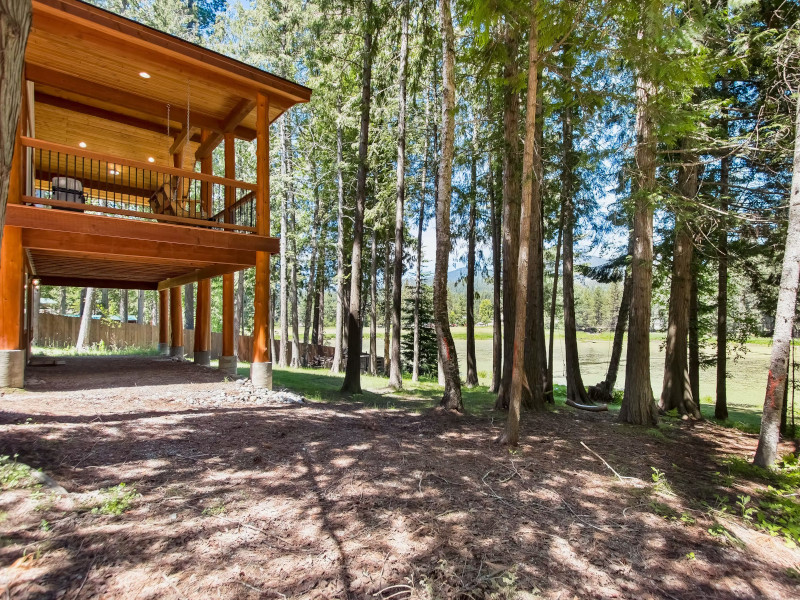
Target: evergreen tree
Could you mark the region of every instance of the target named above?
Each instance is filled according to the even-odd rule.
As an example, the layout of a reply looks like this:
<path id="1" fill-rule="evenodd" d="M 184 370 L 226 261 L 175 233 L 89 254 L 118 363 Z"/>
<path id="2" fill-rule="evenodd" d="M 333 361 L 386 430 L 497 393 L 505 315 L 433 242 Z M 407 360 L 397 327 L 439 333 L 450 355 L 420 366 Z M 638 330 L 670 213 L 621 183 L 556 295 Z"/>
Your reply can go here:
<path id="1" fill-rule="evenodd" d="M 420 375 L 434 377 L 437 371 L 437 348 L 436 335 L 433 318 L 433 290 L 429 285 L 421 284 L 418 308 L 419 340 L 418 368 Z M 415 319 L 415 304 L 414 289 L 407 285 L 403 298 L 403 328 L 405 332 L 413 330 Z M 415 345 L 413 336 L 406 335 L 401 338 L 401 350 L 404 372 L 412 373 L 415 355 Z"/>

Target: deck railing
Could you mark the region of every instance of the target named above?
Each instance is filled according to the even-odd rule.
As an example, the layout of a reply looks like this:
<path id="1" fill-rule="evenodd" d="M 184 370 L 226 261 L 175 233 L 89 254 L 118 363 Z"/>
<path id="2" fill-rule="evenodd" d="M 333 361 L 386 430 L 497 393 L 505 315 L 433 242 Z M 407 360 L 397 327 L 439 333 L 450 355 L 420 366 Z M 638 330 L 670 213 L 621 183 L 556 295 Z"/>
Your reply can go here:
<path id="1" fill-rule="evenodd" d="M 23 137 L 22 144 L 27 150 L 28 164 L 24 203 L 48 206 L 59 209 L 78 210 L 93 214 L 108 214 L 131 219 L 141 219 L 248 232 L 256 232 L 256 185 L 197 172 L 115 157 L 31 138 Z"/>

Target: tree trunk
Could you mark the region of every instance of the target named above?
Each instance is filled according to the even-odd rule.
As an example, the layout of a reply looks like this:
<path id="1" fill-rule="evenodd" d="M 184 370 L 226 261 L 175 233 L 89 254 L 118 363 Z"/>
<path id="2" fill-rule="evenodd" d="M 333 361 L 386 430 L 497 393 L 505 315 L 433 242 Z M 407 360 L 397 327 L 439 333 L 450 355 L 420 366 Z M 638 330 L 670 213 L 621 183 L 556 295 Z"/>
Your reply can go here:
<path id="1" fill-rule="evenodd" d="M 124 324 L 128 322 L 129 311 L 128 302 L 128 290 L 124 289 L 119 290 L 120 296 L 120 318 L 122 323 Z"/>
<path id="2" fill-rule="evenodd" d="M 533 396 L 539 393 L 534 389 L 533 380 L 538 381 L 546 402 L 552 395 L 545 387 L 547 364 L 544 330 L 544 296 L 543 211 L 542 202 L 543 162 L 542 158 L 543 138 L 543 103 L 541 68 L 537 76 L 535 123 L 531 187 L 531 234 L 529 238 L 527 296 L 527 315 L 524 356 L 526 357 L 524 364 L 526 371 L 525 379 L 529 382 L 529 386 L 523 388 L 522 403 L 523 407 L 536 409 L 537 399 Z"/>
<path id="3" fill-rule="evenodd" d="M 279 357 L 279 367 L 288 367 L 289 335 L 288 284 L 288 239 L 289 235 L 288 224 L 288 205 L 289 199 L 288 186 L 285 182 L 286 189 L 281 198 L 280 237 L 280 326 Z M 281 153 L 281 175 L 284 182 L 288 181 L 287 148 L 287 121 L 289 117 L 287 112 L 280 121 Z"/>
<path id="4" fill-rule="evenodd" d="M 234 352 L 238 355 L 238 340 L 239 336 L 244 334 L 243 330 L 244 326 L 244 313 L 245 283 L 246 270 L 237 271 L 236 278 L 236 287 L 234 295 L 234 312 L 233 335 L 233 344 Z M 270 314 L 272 314 L 274 307 L 274 302 L 270 302 Z M 273 333 L 272 326 L 269 327 L 271 338 L 274 337 Z M 274 353 L 274 347 L 270 345 L 270 352 Z"/>
<path id="5" fill-rule="evenodd" d="M 138 290 L 137 307 L 137 324 L 141 325 L 144 323 L 145 303 L 145 294 L 144 290 Z"/>
<path id="6" fill-rule="evenodd" d="M 348 321 L 348 344 L 346 372 L 342 387 L 342 392 L 361 393 L 360 364 L 362 341 L 361 296 L 362 273 L 361 269 L 364 215 L 366 196 L 366 183 L 368 167 L 367 160 L 369 137 L 371 90 L 373 49 L 372 44 L 372 0 L 366 0 L 365 18 L 363 70 L 358 165 L 356 188 L 356 198 L 353 225 L 353 240 L 350 275 L 351 276 Z"/>
<path id="7" fill-rule="evenodd" d="M 472 152 L 470 168 L 470 199 L 467 236 L 468 242 L 466 283 L 466 359 L 467 367 L 465 384 L 469 388 L 477 386 L 478 382 L 475 343 L 475 320 L 474 315 L 475 285 L 476 238 L 477 204 L 477 168 L 478 124 L 477 117 L 473 114 Z"/>
<path id="8" fill-rule="evenodd" d="M 86 299 L 81 319 L 78 337 L 76 345 L 76 350 L 80 351 L 85 349 L 88 341 L 94 305 L 95 289 L 91 287 L 85 289 Z"/>
<path id="9" fill-rule="evenodd" d="M 504 112 L 503 119 L 504 141 L 503 170 L 503 213 L 502 222 L 503 238 L 502 261 L 503 297 L 503 368 L 502 377 L 494 409 L 507 410 L 509 406 L 509 395 L 513 365 L 513 350 L 516 310 L 517 263 L 519 250 L 520 216 L 519 129 L 519 94 L 515 89 L 518 73 L 517 54 L 519 46 L 519 33 L 510 25 L 506 27 L 504 43 L 507 56 L 503 71 L 504 85 Z"/>
<path id="10" fill-rule="evenodd" d="M 796 114 L 796 124 L 792 179 L 787 236 L 775 321 L 772 351 L 758 446 L 754 461 L 757 466 L 768 467 L 774 463 L 777 457 L 780 417 L 783 401 L 783 392 L 788 380 L 787 366 L 795 318 L 798 283 L 800 275 L 800 101 L 797 101 Z"/>
<path id="11" fill-rule="evenodd" d="M 106 288 L 101 288 L 101 309 L 104 317 L 108 315 L 109 309 L 109 290 Z"/>
<path id="12" fill-rule="evenodd" d="M 640 425 L 656 425 L 658 421 L 657 408 L 654 401 L 650 376 L 650 354 L 649 335 L 651 316 L 653 249 L 653 207 L 651 195 L 655 191 L 656 159 L 656 144 L 655 127 L 652 106 L 656 89 L 653 83 L 640 76 L 636 82 L 636 142 L 635 157 L 638 181 L 634 198 L 634 239 L 631 275 L 632 294 L 629 318 L 625 390 L 619 417 L 620 421 Z"/>
<path id="13" fill-rule="evenodd" d="M 727 397 L 727 317 L 728 297 L 727 293 L 728 281 L 728 232 L 726 216 L 728 207 L 730 155 L 726 155 L 721 160 L 720 183 L 720 208 L 721 212 L 717 246 L 718 256 L 718 284 L 717 299 L 716 390 L 715 419 L 725 420 L 728 418 Z"/>
<path id="14" fill-rule="evenodd" d="M 294 212 L 294 207 L 290 215 L 292 234 L 290 241 L 291 253 L 290 290 L 292 336 L 292 357 L 290 363 L 290 367 L 297 368 L 300 366 L 300 348 L 298 295 L 297 274 L 298 264 L 296 242 L 296 226 Z"/>
<path id="15" fill-rule="evenodd" d="M 403 261 L 405 180 L 406 128 L 406 77 L 408 58 L 408 40 L 409 0 L 403 0 L 401 11 L 401 40 L 399 77 L 398 144 L 396 203 L 395 212 L 395 233 L 392 302 L 392 329 L 391 352 L 389 372 L 389 387 L 399 390 L 402 386 L 401 342 L 401 317 Z"/>
<path id="16" fill-rule="evenodd" d="M 548 353 L 547 386 L 549 390 L 553 390 L 554 364 L 554 342 L 555 320 L 557 294 L 559 274 L 559 270 L 561 258 L 562 240 L 564 224 L 564 207 L 562 202 L 559 217 L 556 251 L 554 267 L 553 284 L 551 296 L 549 334 Z"/>
<path id="17" fill-rule="evenodd" d="M 336 317 L 334 351 L 334 356 L 331 368 L 331 373 L 339 373 L 341 369 L 343 360 L 343 334 L 345 306 L 344 239 L 344 187 L 342 166 L 343 162 L 343 133 L 342 126 L 339 122 L 337 126 L 337 223 L 337 294 Z"/>
<path id="18" fill-rule="evenodd" d="M 699 398 L 699 374 L 700 368 L 699 345 L 698 295 L 697 272 L 697 261 L 693 258 L 692 271 L 692 278 L 690 288 L 689 321 L 689 330 L 688 334 L 689 342 L 689 379 L 693 397 Z"/>
<path id="19" fill-rule="evenodd" d="M 184 286 L 184 329 L 194 329 L 194 315 L 195 311 L 194 306 L 194 284 L 191 283 Z"/>
<path id="20" fill-rule="evenodd" d="M 369 289 L 370 297 L 370 313 L 369 311 L 370 320 L 369 357 L 370 361 L 369 366 L 369 373 L 374 376 L 377 375 L 377 307 L 376 303 L 377 299 L 377 230 L 373 227 L 371 239 L 370 287 Z M 386 273 L 383 278 L 386 279 Z M 383 359 L 386 360 L 386 355 Z"/>
<path id="21" fill-rule="evenodd" d="M 326 284 L 324 264 L 324 260 L 321 260 L 318 271 L 319 275 L 317 313 L 315 320 L 315 331 L 314 342 L 320 346 L 325 344 L 325 335 L 324 331 L 325 323 L 325 294 Z"/>
<path id="22" fill-rule="evenodd" d="M 392 290 L 389 283 L 392 279 L 393 266 L 392 261 L 391 244 L 388 235 L 385 244 L 384 263 L 384 333 L 384 369 L 383 374 L 389 377 L 391 366 L 391 352 L 390 343 L 392 332 L 392 309 L 391 294 Z"/>
<path id="23" fill-rule="evenodd" d="M 687 343 L 689 322 L 689 308 L 691 297 L 692 263 L 693 259 L 693 239 L 687 224 L 688 217 L 678 213 L 675 217 L 675 238 L 669 306 L 669 316 L 666 342 L 664 375 L 662 391 L 659 403 L 659 409 L 664 412 L 675 409 L 685 418 L 701 419 L 701 415 L 698 406 L 698 399 L 692 392 L 688 369 Z M 698 191 L 699 179 L 699 168 L 696 156 L 689 154 L 686 158 L 691 164 L 679 168 L 679 191 L 686 202 L 693 202 Z"/>
<path id="24" fill-rule="evenodd" d="M 414 312 L 413 351 L 412 382 L 419 382 L 420 333 L 419 315 L 421 296 L 422 239 L 425 216 L 426 181 L 428 166 L 429 139 L 428 132 L 430 109 L 429 97 L 426 90 L 424 133 L 425 137 L 423 149 L 423 163 L 421 176 L 420 199 L 417 235 L 417 247 L 415 281 Z"/>
<path id="25" fill-rule="evenodd" d="M 605 379 L 596 386 L 605 400 L 610 402 L 612 398 L 612 393 L 617 379 L 622 350 L 625 331 L 628 318 L 632 288 L 632 281 L 628 271 L 628 267 L 626 267 L 623 282 L 623 291 L 620 303 L 612 346 L 611 356 Z M 632 253 L 632 238 L 630 238 L 628 251 Z"/>
<path id="26" fill-rule="evenodd" d="M 320 201 L 319 185 L 315 181 L 314 191 L 315 203 L 312 221 L 312 242 L 311 255 L 309 263 L 309 275 L 307 286 L 305 302 L 304 325 L 303 343 L 305 349 L 302 360 L 302 365 L 307 367 L 309 363 L 310 352 L 309 337 L 312 327 L 312 313 L 316 298 L 317 258 L 320 235 L 320 225 L 319 221 Z M 314 170 L 316 176 L 316 168 Z"/>
<path id="27" fill-rule="evenodd" d="M 494 173 L 491 149 L 488 154 L 488 193 L 490 205 L 490 224 L 492 237 L 493 263 L 493 327 L 492 350 L 492 378 L 489 390 L 492 394 L 498 392 L 502 375 L 502 334 L 501 329 L 502 325 L 501 314 L 501 287 L 502 283 L 501 276 L 501 234 L 497 212 L 494 182 Z"/>
<path id="28" fill-rule="evenodd" d="M 528 308 L 535 311 L 535 307 L 528 307 L 529 260 L 536 260 L 535 256 L 530 256 L 531 250 L 541 237 L 540 204 L 538 208 L 533 200 L 534 158 L 537 114 L 536 116 L 539 65 L 537 0 L 531 0 L 529 48 L 528 85 L 522 179 L 522 198 L 520 218 L 520 234 L 517 263 L 514 335 L 512 349 L 512 367 L 508 416 L 505 429 L 500 441 L 511 446 L 518 445 L 520 413 L 523 394 L 527 390 L 530 395 L 532 410 L 544 409 L 543 374 L 535 367 L 533 381 L 527 378 L 526 359 L 538 366 L 540 357 L 537 343 L 531 344 L 532 355 L 527 358 L 525 341 L 527 330 Z"/>
<path id="29" fill-rule="evenodd" d="M 67 288 L 63 286 L 60 289 L 60 314 L 64 317 L 67 313 Z"/>
<path id="30" fill-rule="evenodd" d="M 32 19 L 32 6 L 30 0 L 0 0 L 0 244 L 2 240 L 8 194 L 11 165 L 14 152 L 22 101 L 22 85 L 25 49 Z"/>
<path id="31" fill-rule="evenodd" d="M 438 177 L 438 195 L 436 205 L 436 245 L 434 287 L 434 317 L 439 348 L 438 353 L 442 366 L 445 383 L 441 406 L 447 409 L 463 411 L 463 404 L 457 356 L 453 339 L 450 331 L 447 301 L 447 275 L 451 246 L 450 233 L 451 181 L 454 150 L 455 76 L 455 45 L 450 0 L 440 0 L 440 19 L 443 42 L 443 52 L 442 71 L 443 77 L 442 100 L 442 149 Z"/>
<path id="32" fill-rule="evenodd" d="M 575 160 L 573 146 L 572 107 L 568 104 L 564 107 L 562 123 L 563 158 L 561 188 L 562 192 L 563 230 L 563 300 L 567 394 L 567 404 L 587 405 L 591 403 L 583 382 L 580 369 L 575 315 L 573 258 L 574 246 L 573 236 L 575 224 L 573 189 Z"/>

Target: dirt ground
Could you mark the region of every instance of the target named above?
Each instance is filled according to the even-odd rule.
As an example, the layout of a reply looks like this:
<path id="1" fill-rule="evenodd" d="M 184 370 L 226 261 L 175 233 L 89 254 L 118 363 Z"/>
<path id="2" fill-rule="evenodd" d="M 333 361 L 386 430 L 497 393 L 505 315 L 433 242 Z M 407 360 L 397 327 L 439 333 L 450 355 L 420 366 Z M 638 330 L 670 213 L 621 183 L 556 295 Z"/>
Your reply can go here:
<path id="1" fill-rule="evenodd" d="M 19 455 L 19 461 L 43 470 L 69 493 L 64 496 L 45 487 L 7 490 L 0 495 L 0 592 L 7 598 L 310 598 L 681 598 L 799 598 L 800 552 L 732 517 L 707 509 L 720 496 L 734 497 L 743 490 L 725 486 L 720 462 L 726 455 L 752 456 L 756 438 L 706 423 L 668 427 L 657 435 L 617 424 L 608 413 L 578 413 L 566 408 L 523 417 L 523 440 L 516 452 L 493 443 L 503 423 L 497 414 L 462 416 L 445 413 L 366 409 L 357 403 L 321 404 L 256 403 L 242 396 L 240 383 L 224 381 L 216 371 L 159 358 L 117 357 L 113 358 L 67 358 L 64 366 L 35 368 L 29 390 L 0 396 L 0 455 Z M 120 516 L 90 510 L 109 497 L 98 491 L 123 483 L 138 494 Z M 655 486 L 652 467 L 663 473 Z M 590 449 L 602 456 L 618 477 Z"/>

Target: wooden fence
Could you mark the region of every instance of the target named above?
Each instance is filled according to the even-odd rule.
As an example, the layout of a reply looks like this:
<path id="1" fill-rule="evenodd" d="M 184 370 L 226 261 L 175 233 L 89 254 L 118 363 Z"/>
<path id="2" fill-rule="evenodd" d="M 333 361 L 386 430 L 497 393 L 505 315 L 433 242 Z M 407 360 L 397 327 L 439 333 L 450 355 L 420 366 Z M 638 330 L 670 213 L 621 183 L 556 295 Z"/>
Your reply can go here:
<path id="1" fill-rule="evenodd" d="M 159 327 L 146 324 L 109 322 L 93 319 L 90 325 L 87 343 L 90 346 L 102 343 L 109 349 L 121 349 L 133 347 L 145 349 L 157 349 L 159 341 Z M 40 313 L 37 319 L 35 341 L 36 346 L 72 347 L 76 346 L 80 325 L 80 318 L 63 316 L 47 313 Z M 309 360 L 313 363 L 333 359 L 334 351 L 333 346 L 310 345 Z M 252 337 L 240 335 L 238 339 L 238 350 L 237 355 L 240 361 L 250 362 L 252 358 Z M 222 349 L 222 334 L 218 332 L 211 332 L 211 356 L 214 360 L 220 356 Z M 184 330 L 184 344 L 185 352 L 188 357 L 193 356 L 194 338 L 194 330 Z M 277 357 L 278 349 L 278 341 L 273 341 L 273 357 Z M 287 360 L 291 361 L 292 347 L 290 342 Z M 305 345 L 300 343 L 300 351 L 305 354 Z"/>

